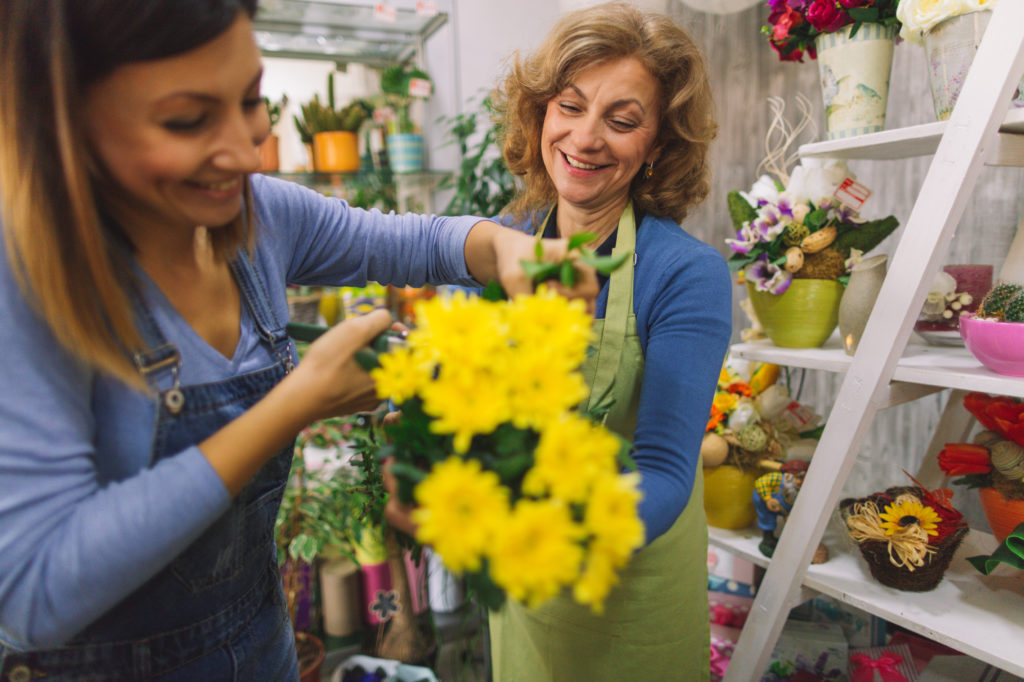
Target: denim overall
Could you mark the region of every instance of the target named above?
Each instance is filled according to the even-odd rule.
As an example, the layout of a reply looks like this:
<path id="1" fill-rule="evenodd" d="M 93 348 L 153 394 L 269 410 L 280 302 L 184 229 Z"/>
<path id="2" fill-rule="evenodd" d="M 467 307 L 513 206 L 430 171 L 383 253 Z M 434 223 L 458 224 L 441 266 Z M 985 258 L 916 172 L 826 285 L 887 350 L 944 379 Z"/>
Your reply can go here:
<path id="1" fill-rule="evenodd" d="M 596 614 L 564 593 L 532 610 L 511 599 L 489 616 L 494 682 L 526 682 L 578 680 L 590 682 L 653 681 L 706 682 L 709 678 L 709 628 L 707 612 L 707 531 L 703 505 L 702 469 L 697 466 L 696 477 L 688 504 L 669 530 L 633 556 L 606 600 L 604 613 Z M 611 403 L 604 425 L 632 442 L 636 425 L 644 363 L 633 307 L 633 269 L 628 264 L 611 273 L 605 318 L 593 322 L 594 335 L 599 339 L 596 353 L 590 354 L 581 369 L 591 390 L 587 408 Z M 613 256 L 635 249 L 635 220 L 631 201 L 619 220 Z"/>
<path id="2" fill-rule="evenodd" d="M 292 453 L 291 444 L 269 460 L 233 502 L 229 510 L 165 568 L 65 645 L 56 649 L 21 652 L 5 651 L 0 682 L 59 680 L 63 682 L 151 680 L 201 682 L 238 681 L 288 682 L 299 678 L 293 634 L 285 606 L 274 546 L 274 522 L 288 475 Z M 208 384 L 180 387 L 177 378 L 180 361 L 177 349 L 164 339 L 148 309 L 137 301 L 137 321 L 149 351 L 135 356 L 136 365 L 159 398 L 152 448 L 152 463 L 204 440 L 257 402 L 293 368 L 292 348 L 284 327 L 272 311 L 266 289 L 244 252 L 230 265 L 261 339 L 280 360 L 268 368 Z"/>

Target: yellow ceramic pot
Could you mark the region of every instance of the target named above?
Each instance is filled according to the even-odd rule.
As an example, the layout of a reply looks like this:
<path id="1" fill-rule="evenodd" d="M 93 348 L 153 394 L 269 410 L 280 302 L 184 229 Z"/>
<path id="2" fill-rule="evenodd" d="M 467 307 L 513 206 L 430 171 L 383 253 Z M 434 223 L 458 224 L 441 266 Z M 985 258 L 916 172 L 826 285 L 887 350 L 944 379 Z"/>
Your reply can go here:
<path id="1" fill-rule="evenodd" d="M 747 283 L 748 294 L 755 313 L 766 334 L 776 346 L 796 348 L 812 348 L 820 346 L 827 340 L 837 326 L 839 305 L 844 289 L 843 285 L 835 280 L 813 279 L 794 279 L 786 291 L 779 295 L 756 290 L 751 282 Z"/>
<path id="2" fill-rule="evenodd" d="M 348 172 L 360 170 L 360 159 L 358 151 L 358 137 L 356 133 L 344 131 L 321 132 L 313 135 L 313 162 L 315 171 L 332 172 Z"/>
<path id="3" fill-rule="evenodd" d="M 731 465 L 723 465 L 713 468 L 704 468 L 704 504 L 708 525 L 725 529 L 737 529 L 749 527 L 757 517 L 752 498 L 755 480 L 762 473 L 758 470 L 744 470 Z"/>

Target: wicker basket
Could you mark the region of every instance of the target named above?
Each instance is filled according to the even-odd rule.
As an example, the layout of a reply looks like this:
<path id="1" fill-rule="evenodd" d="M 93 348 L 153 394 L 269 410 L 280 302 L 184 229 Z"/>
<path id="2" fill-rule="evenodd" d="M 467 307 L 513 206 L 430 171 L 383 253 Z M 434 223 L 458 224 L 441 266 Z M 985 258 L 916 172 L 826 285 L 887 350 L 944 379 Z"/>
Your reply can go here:
<path id="1" fill-rule="evenodd" d="M 883 585 L 904 591 L 923 592 L 935 589 L 941 581 L 953 558 L 956 551 L 969 529 L 965 521 L 938 544 L 933 546 L 936 551 L 928 555 L 923 566 L 915 567 L 912 572 L 905 567 L 894 565 L 890 559 L 887 542 L 877 541 L 859 542 L 858 546 L 872 576 Z M 839 510 L 845 526 L 846 518 L 850 516 L 855 504 L 873 501 L 881 509 L 901 494 L 909 493 L 924 499 L 924 491 L 917 487 L 896 487 L 887 489 L 884 493 L 876 493 L 867 497 L 855 499 L 851 498 L 842 500 L 839 505 Z"/>

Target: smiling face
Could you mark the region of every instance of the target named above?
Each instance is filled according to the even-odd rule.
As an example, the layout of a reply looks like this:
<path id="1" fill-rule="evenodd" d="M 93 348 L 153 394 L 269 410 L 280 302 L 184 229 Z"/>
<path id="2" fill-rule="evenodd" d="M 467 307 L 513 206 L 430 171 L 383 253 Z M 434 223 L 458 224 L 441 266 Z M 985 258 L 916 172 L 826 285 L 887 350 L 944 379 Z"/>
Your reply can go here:
<path id="1" fill-rule="evenodd" d="M 261 62 L 248 17 L 241 13 L 229 29 L 215 39 L 185 54 L 122 66 L 87 89 L 84 114 L 88 138 L 93 151 L 115 185 L 113 210 L 130 234 L 149 229 L 178 229 L 190 231 L 197 226 L 220 226 L 231 222 L 240 213 L 244 175 L 259 169 L 257 146 L 269 135 L 269 119 L 260 95 Z"/>
<path id="2" fill-rule="evenodd" d="M 658 152 L 654 145 L 658 131 L 660 91 L 658 82 L 636 58 L 622 58 L 588 68 L 580 73 L 575 81 L 548 102 L 541 137 L 542 159 L 561 201 L 585 210 L 599 210 L 611 206 L 624 206 L 627 201 L 630 183 L 643 166 L 656 160 Z"/>

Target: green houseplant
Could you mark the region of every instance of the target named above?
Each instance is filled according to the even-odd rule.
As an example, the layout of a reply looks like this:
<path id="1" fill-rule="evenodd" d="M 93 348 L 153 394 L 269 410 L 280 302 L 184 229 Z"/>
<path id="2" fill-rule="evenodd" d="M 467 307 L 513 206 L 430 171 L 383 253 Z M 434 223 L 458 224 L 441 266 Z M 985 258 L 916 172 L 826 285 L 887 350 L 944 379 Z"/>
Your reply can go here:
<path id="1" fill-rule="evenodd" d="M 432 93 L 433 84 L 428 74 L 418 68 L 402 65 L 393 65 L 384 69 L 381 75 L 380 86 L 384 98 L 390 108 L 394 111 L 394 115 L 388 122 L 387 148 L 390 168 L 397 173 L 420 172 L 423 167 L 423 137 L 410 115 L 411 104 L 417 99 L 427 99 Z"/>
<path id="2" fill-rule="evenodd" d="M 346 172 L 358 170 L 360 165 L 357 133 L 363 123 L 372 114 L 372 109 L 364 99 L 356 99 L 340 109 L 336 108 L 334 92 L 334 80 L 332 72 L 327 78 L 327 103 L 322 102 L 318 94 L 314 94 L 313 98 L 300 106 L 301 117 L 292 117 L 303 144 L 312 145 L 311 157 L 314 170 L 332 172 Z"/>
<path id="3" fill-rule="evenodd" d="M 484 97 L 479 104 L 465 113 L 441 119 L 448 127 L 447 134 L 451 144 L 457 144 L 462 156 L 458 172 L 453 176 L 446 177 L 439 186 L 443 189 L 453 189 L 455 193 L 443 213 L 449 215 L 466 215 L 497 216 L 513 198 L 516 192 L 515 178 L 508 169 L 498 145 L 499 128 L 492 120 L 493 111 L 489 97 Z"/>

